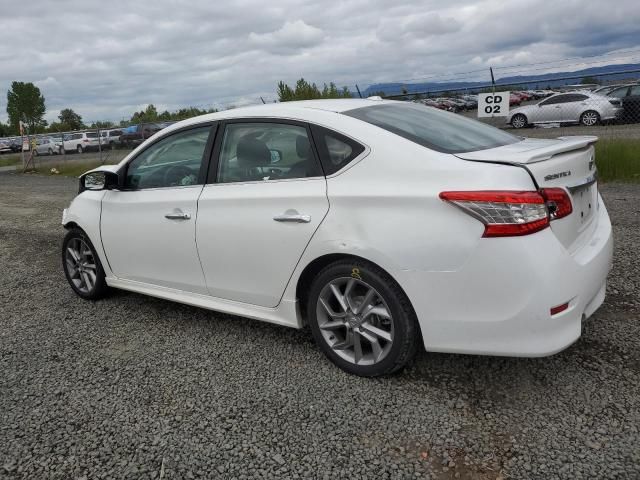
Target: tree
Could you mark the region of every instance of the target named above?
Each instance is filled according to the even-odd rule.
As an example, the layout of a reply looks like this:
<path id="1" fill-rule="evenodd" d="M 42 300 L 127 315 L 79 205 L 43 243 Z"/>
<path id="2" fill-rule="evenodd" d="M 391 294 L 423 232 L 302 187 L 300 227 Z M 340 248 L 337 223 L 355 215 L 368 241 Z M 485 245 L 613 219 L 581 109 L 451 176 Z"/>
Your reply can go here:
<path id="1" fill-rule="evenodd" d="M 19 131 L 19 121 L 22 120 L 27 124 L 30 133 L 34 133 L 43 129 L 48 124 L 44 119 L 44 115 L 46 111 L 45 104 L 45 99 L 41 93 L 40 89 L 30 82 L 23 82 L 13 81 L 11 87 L 7 94 L 7 113 L 9 118 L 9 122 L 14 131 Z"/>
<path id="2" fill-rule="evenodd" d="M 98 122 L 94 122 L 91 124 L 91 128 L 98 129 L 109 129 L 114 127 L 115 126 L 113 122 L 111 121 L 96 121 Z"/>
<path id="3" fill-rule="evenodd" d="M 12 134 L 11 127 L 7 124 L 5 124 L 0 121 L 0 137 L 6 137 Z"/>
<path id="4" fill-rule="evenodd" d="M 85 128 L 85 126 L 82 121 L 82 117 L 71 109 L 70 108 L 62 109 L 58 117 L 60 123 L 63 127 L 64 130 L 79 130 Z"/>
<path id="5" fill-rule="evenodd" d="M 279 101 L 282 102 L 297 100 L 304 100 L 326 98 L 351 98 L 351 93 L 346 86 L 339 90 L 336 85 L 332 82 L 328 84 L 324 84 L 321 91 L 316 84 L 307 82 L 304 78 L 300 78 L 296 83 L 294 89 L 282 81 L 278 82 L 277 90 Z"/>
<path id="6" fill-rule="evenodd" d="M 592 76 L 583 77 L 580 83 L 584 85 L 591 84 L 599 84 L 599 82 L 597 78 Z"/>

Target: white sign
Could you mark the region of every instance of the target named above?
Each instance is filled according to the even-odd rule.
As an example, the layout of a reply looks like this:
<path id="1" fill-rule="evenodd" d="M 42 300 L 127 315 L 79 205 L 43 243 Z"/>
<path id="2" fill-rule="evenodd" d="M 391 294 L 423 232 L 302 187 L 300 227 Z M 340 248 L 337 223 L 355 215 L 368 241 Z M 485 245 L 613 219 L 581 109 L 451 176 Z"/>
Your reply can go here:
<path id="1" fill-rule="evenodd" d="M 481 93 L 478 96 L 478 117 L 503 117 L 508 116 L 509 110 L 509 106 L 510 92 Z"/>

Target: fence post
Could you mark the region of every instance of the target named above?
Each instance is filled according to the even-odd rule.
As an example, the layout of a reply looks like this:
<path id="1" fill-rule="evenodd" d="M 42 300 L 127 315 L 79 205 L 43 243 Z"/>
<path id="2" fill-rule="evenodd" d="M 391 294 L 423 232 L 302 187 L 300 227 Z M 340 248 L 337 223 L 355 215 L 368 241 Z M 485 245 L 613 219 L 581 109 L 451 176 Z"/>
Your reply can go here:
<path id="1" fill-rule="evenodd" d="M 101 134 L 99 126 L 97 129 L 97 133 L 99 142 L 98 148 L 99 146 L 99 158 L 101 166 L 103 164 L 102 155 L 102 147 L 101 149 L 102 143 L 102 139 Z"/>

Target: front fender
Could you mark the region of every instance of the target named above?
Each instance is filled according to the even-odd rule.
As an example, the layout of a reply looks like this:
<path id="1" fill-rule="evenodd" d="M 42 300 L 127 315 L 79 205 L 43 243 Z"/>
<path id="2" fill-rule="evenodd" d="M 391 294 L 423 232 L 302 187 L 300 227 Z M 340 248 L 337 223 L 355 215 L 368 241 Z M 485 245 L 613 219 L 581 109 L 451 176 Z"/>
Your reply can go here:
<path id="1" fill-rule="evenodd" d="M 66 229 L 75 226 L 81 229 L 86 233 L 94 247 L 99 257 L 104 270 L 107 277 L 113 276 L 102 244 L 100 228 L 101 204 L 105 191 L 93 191 L 87 190 L 75 197 L 68 208 L 64 209 L 61 223 Z"/>

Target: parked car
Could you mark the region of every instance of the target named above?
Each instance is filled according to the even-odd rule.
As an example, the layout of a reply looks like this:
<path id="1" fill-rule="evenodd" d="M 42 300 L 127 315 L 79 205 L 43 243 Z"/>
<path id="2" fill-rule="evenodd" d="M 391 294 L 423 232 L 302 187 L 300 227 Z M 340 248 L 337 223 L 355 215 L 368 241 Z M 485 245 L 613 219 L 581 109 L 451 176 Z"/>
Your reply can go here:
<path id="1" fill-rule="evenodd" d="M 0 154 L 5 153 L 12 153 L 12 150 L 10 144 L 8 140 L 0 140 Z"/>
<path id="2" fill-rule="evenodd" d="M 560 93 L 549 97 L 537 103 L 511 110 L 506 118 L 506 122 L 511 124 L 514 128 L 522 128 L 530 125 L 542 123 L 579 123 L 586 126 L 593 126 L 602 121 L 614 120 L 619 117 L 622 111 L 621 104 L 618 99 L 610 99 L 594 93 L 586 92 L 576 92 Z"/>
<path id="3" fill-rule="evenodd" d="M 513 93 L 510 93 L 509 104 L 511 106 L 518 106 L 521 104 L 522 100 L 520 96 Z"/>
<path id="4" fill-rule="evenodd" d="M 97 132 L 94 131 L 90 132 L 86 132 L 67 134 L 63 135 L 63 144 L 60 149 L 61 151 L 70 152 L 74 151 L 78 153 L 82 153 L 89 150 L 98 150 L 100 147 L 100 141 Z"/>
<path id="5" fill-rule="evenodd" d="M 162 129 L 160 126 L 154 123 L 145 123 L 124 128 L 119 138 L 120 144 L 127 147 L 132 147 L 141 143 L 145 140 L 149 138 Z"/>
<path id="6" fill-rule="evenodd" d="M 119 145 L 120 141 L 120 137 L 123 133 L 123 130 L 118 128 L 119 129 L 113 129 L 107 130 L 102 132 L 103 136 L 103 145 L 111 149 L 115 149 Z"/>
<path id="7" fill-rule="evenodd" d="M 17 137 L 19 138 L 14 138 L 9 141 L 9 146 L 12 152 L 14 153 L 18 153 L 22 152 L 23 144 L 22 138 Z"/>
<path id="8" fill-rule="evenodd" d="M 598 88 L 593 90 L 593 94 L 594 93 L 602 95 L 607 95 L 611 90 L 615 88 L 615 86 L 614 86 L 608 85 L 610 86 L 602 86 Z"/>
<path id="9" fill-rule="evenodd" d="M 36 139 L 36 144 L 33 150 L 34 155 L 52 155 L 60 153 L 60 143 L 56 143 L 54 139 L 50 137 L 41 137 Z"/>
<path id="10" fill-rule="evenodd" d="M 618 99 L 622 102 L 623 112 L 621 117 L 623 121 L 634 123 L 640 122 L 640 84 L 631 84 L 613 88 L 606 96 Z"/>
<path id="11" fill-rule="evenodd" d="M 80 193 L 63 213 L 62 222 L 67 231 L 61 248 L 64 272 L 73 292 L 85 299 L 97 299 L 114 287 L 296 328 L 308 325 L 320 349 L 338 366 L 356 375 L 373 376 L 394 372 L 409 362 L 421 343 L 429 351 L 518 356 L 552 355 L 579 339 L 582 322 L 603 303 L 612 256 L 611 224 L 595 180 L 593 137 L 553 139 L 524 139 L 468 118 L 413 103 L 357 99 L 338 99 L 272 104 L 229 110 L 181 121 L 157 134 L 141 149 L 132 152 L 118 165 L 100 167 L 80 177 Z"/>

